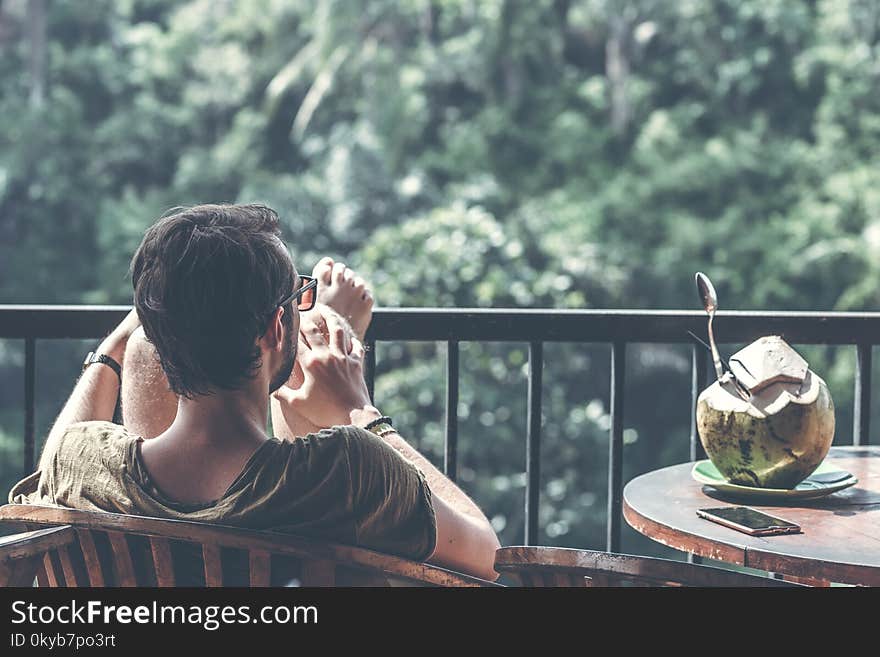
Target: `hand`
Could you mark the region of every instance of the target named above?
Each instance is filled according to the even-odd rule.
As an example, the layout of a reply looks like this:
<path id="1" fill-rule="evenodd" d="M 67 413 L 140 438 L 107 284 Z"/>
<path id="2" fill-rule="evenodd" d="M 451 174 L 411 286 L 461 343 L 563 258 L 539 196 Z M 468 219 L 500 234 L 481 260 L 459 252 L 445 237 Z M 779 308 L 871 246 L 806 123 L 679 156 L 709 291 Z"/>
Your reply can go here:
<path id="1" fill-rule="evenodd" d="M 127 314 L 116 328 L 114 329 L 113 334 L 127 342 L 127 341 L 136 330 L 141 326 L 141 322 L 134 307 L 128 314 Z"/>
<path id="2" fill-rule="evenodd" d="M 352 414 L 371 404 L 363 373 L 364 346 L 358 339 L 349 335 L 342 321 L 333 311 L 314 315 L 314 321 L 302 324 L 300 333 L 297 360 L 293 379 L 303 381 L 298 387 L 282 386 L 274 395 L 280 401 L 291 405 L 296 413 L 316 426 L 324 427 L 350 423 Z"/>
<path id="3" fill-rule="evenodd" d="M 127 343 L 132 334 L 142 325 L 135 309 L 133 308 L 102 343 L 97 352 L 102 353 L 114 358 L 120 365 L 123 361 L 124 354 Z"/>

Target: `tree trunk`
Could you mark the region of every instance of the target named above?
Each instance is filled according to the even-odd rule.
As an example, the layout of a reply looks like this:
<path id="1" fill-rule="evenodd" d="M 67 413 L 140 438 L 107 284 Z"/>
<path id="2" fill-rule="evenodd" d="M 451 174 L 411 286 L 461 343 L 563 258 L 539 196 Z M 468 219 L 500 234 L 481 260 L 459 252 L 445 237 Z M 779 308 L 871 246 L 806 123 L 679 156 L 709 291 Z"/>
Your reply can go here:
<path id="1" fill-rule="evenodd" d="M 628 27 L 625 20 L 620 16 L 612 16 L 610 20 L 610 32 L 606 47 L 606 75 L 608 80 L 609 92 L 611 125 L 615 134 L 621 135 L 625 134 L 630 120 L 631 110 L 627 90 L 630 67 L 626 52 Z"/>
<path id="2" fill-rule="evenodd" d="M 45 0 L 29 0 L 27 8 L 27 36 L 29 44 L 30 103 L 32 108 L 38 108 L 42 106 L 46 95 L 47 71 L 47 31 L 46 8 Z"/>
<path id="3" fill-rule="evenodd" d="M 428 2 L 422 17 L 423 29 L 428 40 L 432 45 L 436 45 L 439 41 L 439 22 L 441 10 L 437 2 L 432 0 Z"/>
<path id="4" fill-rule="evenodd" d="M 499 96 L 511 105 L 516 105 L 520 97 L 522 86 L 515 56 L 515 50 L 511 34 L 516 18 L 517 7 L 514 0 L 505 0 L 501 8 L 499 26 L 499 36 L 494 57 L 494 64 L 495 78 L 494 85 Z"/>

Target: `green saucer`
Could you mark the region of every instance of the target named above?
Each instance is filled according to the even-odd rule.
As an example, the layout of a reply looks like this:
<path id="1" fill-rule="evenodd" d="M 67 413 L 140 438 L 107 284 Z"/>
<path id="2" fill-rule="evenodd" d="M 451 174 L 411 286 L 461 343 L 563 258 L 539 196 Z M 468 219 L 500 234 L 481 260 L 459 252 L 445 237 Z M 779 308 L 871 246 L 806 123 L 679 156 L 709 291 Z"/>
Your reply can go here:
<path id="1" fill-rule="evenodd" d="M 788 500 L 797 499 L 810 499 L 822 497 L 854 485 L 859 481 L 856 477 L 824 462 L 806 479 L 800 483 L 793 489 L 760 488 L 730 483 L 724 478 L 711 461 L 707 459 L 696 462 L 691 472 L 693 479 L 700 483 L 711 486 L 715 489 L 742 497 Z M 811 480 L 811 477 L 839 471 L 847 477 L 829 484 Z"/>

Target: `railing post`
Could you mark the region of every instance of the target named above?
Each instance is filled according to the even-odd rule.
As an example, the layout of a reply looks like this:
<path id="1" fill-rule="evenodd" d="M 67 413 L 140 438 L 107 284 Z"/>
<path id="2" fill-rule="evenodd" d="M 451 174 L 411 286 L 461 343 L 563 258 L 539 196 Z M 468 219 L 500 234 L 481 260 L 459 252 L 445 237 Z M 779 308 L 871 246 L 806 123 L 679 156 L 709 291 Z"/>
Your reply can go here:
<path id="1" fill-rule="evenodd" d="M 610 405 L 611 423 L 609 447 L 607 536 L 606 547 L 608 551 L 619 552 L 621 539 L 622 495 L 623 414 L 625 370 L 626 342 L 614 342 L 612 346 L 611 359 Z"/>
<path id="2" fill-rule="evenodd" d="M 708 359 L 706 350 L 699 345 L 692 345 L 692 375 L 691 379 L 692 387 L 690 451 L 691 462 L 707 458 L 699 436 L 696 419 L 696 409 L 698 397 L 707 385 L 707 369 Z"/>
<path id="3" fill-rule="evenodd" d="M 525 520 L 525 545 L 535 545 L 538 541 L 538 522 L 540 495 L 540 451 L 542 407 L 543 342 L 533 341 L 529 347 L 528 411 L 527 418 L 527 434 L 526 439 L 527 457 L 526 472 L 527 476 Z"/>
<path id="4" fill-rule="evenodd" d="M 694 327 L 695 312 L 663 311 L 522 311 L 518 310 L 476 311 L 469 309 L 400 309 L 378 310 L 368 341 L 363 371 L 372 400 L 375 395 L 377 337 L 384 340 L 446 341 L 448 346 L 446 435 L 444 467 L 453 480 L 457 471 L 459 341 L 517 341 L 529 343 L 529 361 L 525 522 L 526 543 L 538 543 L 539 525 L 543 342 L 592 342 L 611 343 L 611 378 L 607 548 L 619 550 L 622 530 L 623 420 L 626 345 L 635 342 L 680 344 L 686 341 L 686 329 Z M 880 313 L 783 313 L 773 314 L 725 312 L 725 322 L 730 322 L 729 340 L 744 341 L 769 332 L 786 335 L 793 344 L 834 344 L 837 339 L 856 346 L 856 374 L 854 384 L 854 445 L 870 444 L 872 345 L 876 340 L 876 327 L 880 327 Z M 26 476 L 35 468 L 35 399 L 36 341 L 40 339 L 93 338 L 105 333 L 127 313 L 128 307 L 0 306 L 0 337 L 25 341 L 24 390 L 24 441 L 21 465 Z M 711 375 L 705 351 L 697 347 L 692 354 L 692 406 Z M 692 408 L 690 442 L 691 459 L 704 458 Z"/>
<path id="5" fill-rule="evenodd" d="M 374 389 L 375 383 L 376 355 L 376 340 L 368 340 L 366 345 L 365 362 L 365 378 L 371 402 L 375 405 Z"/>
<path id="6" fill-rule="evenodd" d="M 27 476 L 35 470 L 35 368 L 36 367 L 35 358 L 36 339 L 28 336 L 25 340 L 25 362 L 24 385 L 25 409 L 23 476 Z"/>
<path id="7" fill-rule="evenodd" d="M 692 375 L 691 379 L 692 389 L 690 449 L 690 460 L 695 461 L 705 459 L 707 456 L 700 439 L 696 419 L 696 409 L 699 396 L 707 385 L 708 353 L 701 345 L 693 344 L 692 349 Z M 687 553 L 687 559 L 689 563 L 699 564 L 703 562 L 702 558 L 691 553 Z"/>
<path id="8" fill-rule="evenodd" d="M 865 445 L 870 444 L 871 395 L 872 379 L 872 344 L 859 343 L 857 346 L 856 373 L 854 387 L 853 443 L 855 445 Z"/>
<path id="9" fill-rule="evenodd" d="M 450 339 L 447 343 L 446 433 L 445 438 L 444 472 L 452 481 L 456 481 L 457 475 L 458 412 L 459 382 L 459 342 Z"/>

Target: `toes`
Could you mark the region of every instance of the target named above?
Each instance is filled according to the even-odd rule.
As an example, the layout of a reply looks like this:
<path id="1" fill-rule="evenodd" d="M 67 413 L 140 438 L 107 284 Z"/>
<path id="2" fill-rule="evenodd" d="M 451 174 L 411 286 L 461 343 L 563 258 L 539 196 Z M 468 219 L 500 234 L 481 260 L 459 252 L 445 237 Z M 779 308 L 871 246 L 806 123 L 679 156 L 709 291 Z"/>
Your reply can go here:
<path id="1" fill-rule="evenodd" d="M 313 270 L 312 275 L 321 282 L 325 284 L 330 284 L 331 273 L 334 263 L 333 259 L 329 257 L 324 257 L 316 264 Z"/>
<path id="2" fill-rule="evenodd" d="M 352 284 L 357 290 L 362 292 L 365 291 L 365 282 L 363 278 L 357 276 L 352 280 Z"/>
<path id="3" fill-rule="evenodd" d="M 344 274 L 347 268 L 345 264 L 340 262 L 336 262 L 332 267 L 332 271 L 331 278 L 333 283 L 340 284 L 344 281 Z"/>
<path id="4" fill-rule="evenodd" d="M 371 290 L 366 289 L 362 295 L 362 299 L 366 304 L 369 307 L 373 305 L 374 301 Z"/>
<path id="5" fill-rule="evenodd" d="M 355 277 L 353 270 L 347 268 L 343 275 L 343 281 L 348 284 L 353 285 Z"/>

